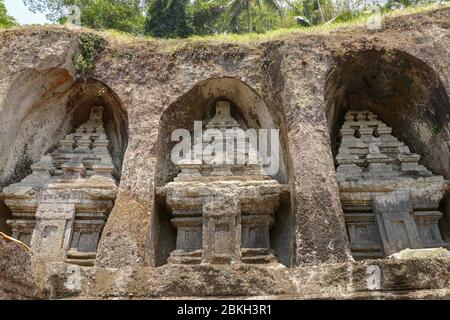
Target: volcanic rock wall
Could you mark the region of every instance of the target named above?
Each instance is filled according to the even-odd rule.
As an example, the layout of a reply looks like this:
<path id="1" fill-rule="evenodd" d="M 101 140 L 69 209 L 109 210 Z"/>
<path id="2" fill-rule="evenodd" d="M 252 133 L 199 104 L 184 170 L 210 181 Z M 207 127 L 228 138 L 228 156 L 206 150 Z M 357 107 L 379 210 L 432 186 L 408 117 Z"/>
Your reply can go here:
<path id="1" fill-rule="evenodd" d="M 278 39 L 239 43 L 222 41 L 207 42 L 187 40 L 161 41 L 136 38 L 123 39 L 107 34 L 52 27 L 35 27 L 0 31 L 0 228 L 11 215 L 2 203 L 1 189 L 29 174 L 30 165 L 47 152 L 54 150 L 55 144 L 76 126 L 73 119 L 81 100 L 87 106 L 102 104 L 110 111 L 111 132 L 117 135 L 117 162 L 122 162 L 122 170 L 117 200 L 102 235 L 96 268 L 156 267 L 165 263 L 159 251 L 165 244 L 164 222 L 157 215 L 159 205 L 154 192 L 163 179 L 158 171 L 164 143 L 161 125 L 169 116 L 175 119 L 190 105 L 214 95 L 215 89 L 223 96 L 248 103 L 256 103 L 239 94 L 244 86 L 265 103 L 278 128 L 284 153 L 285 183 L 289 185 L 291 195 L 285 201 L 286 214 L 275 232 L 288 235 L 276 245 L 285 249 L 280 262 L 289 267 L 348 262 L 351 258 L 335 174 L 332 147 L 335 128 L 343 111 L 333 107 L 335 100 L 348 84 L 336 75 L 355 59 L 363 62 L 358 70 L 362 79 L 373 54 L 377 61 L 390 61 L 395 76 L 383 73 L 382 77 L 400 82 L 403 68 L 413 57 L 422 63 L 413 66 L 413 76 L 427 75 L 429 86 L 426 97 L 417 103 L 402 99 L 392 100 L 412 106 L 406 118 L 400 118 L 403 127 L 417 128 L 404 136 L 429 155 L 442 154 L 442 157 L 424 155 L 436 173 L 450 178 L 448 154 L 450 131 L 450 109 L 446 109 L 450 87 L 450 8 L 389 19 L 382 30 L 370 31 L 364 27 L 351 27 L 318 34 L 289 34 Z M 231 79 L 226 86 L 216 89 L 211 81 L 218 79 Z M 95 43 L 96 53 L 85 52 L 85 42 Z M 428 111 L 425 121 L 422 113 L 410 112 L 424 109 Z M 424 82 L 411 77 L 411 85 Z"/>

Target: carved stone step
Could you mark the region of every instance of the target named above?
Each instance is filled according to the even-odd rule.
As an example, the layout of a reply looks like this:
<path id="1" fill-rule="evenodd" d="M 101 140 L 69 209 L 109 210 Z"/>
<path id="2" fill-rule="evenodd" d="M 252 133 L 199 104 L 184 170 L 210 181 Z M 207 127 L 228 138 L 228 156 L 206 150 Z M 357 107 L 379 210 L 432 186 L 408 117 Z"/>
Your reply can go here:
<path id="1" fill-rule="evenodd" d="M 264 256 L 259 256 L 247 257 L 243 258 L 243 263 L 250 264 L 265 264 L 277 262 L 276 258 L 272 255 L 262 255 Z"/>
<path id="2" fill-rule="evenodd" d="M 259 256 L 272 254 L 271 250 L 266 248 L 242 248 L 242 256 L 245 257 Z"/>
<path id="3" fill-rule="evenodd" d="M 76 259 L 68 259 L 65 261 L 69 264 L 78 265 L 78 266 L 87 267 L 93 267 L 95 263 L 95 259 L 84 260 Z"/>
<path id="4" fill-rule="evenodd" d="M 186 252 L 181 250 L 177 250 L 177 251 L 172 252 L 169 258 L 168 259 L 168 263 L 175 264 L 182 264 L 193 265 L 200 264 L 202 259 L 202 250 L 198 250 L 191 252 Z"/>
<path id="5" fill-rule="evenodd" d="M 94 252 L 86 252 L 72 251 L 72 250 L 68 252 L 67 256 L 68 258 L 77 259 L 95 259 L 96 257 L 96 253 Z"/>
<path id="6" fill-rule="evenodd" d="M 266 248 L 243 248 L 242 251 L 242 262 L 248 264 L 263 264 L 272 263 L 277 261 L 271 250 Z"/>
<path id="7" fill-rule="evenodd" d="M 70 264 L 73 264 L 86 267 L 93 267 L 94 265 L 97 254 L 94 252 L 81 252 L 73 250 L 69 250 L 67 254 L 67 258 L 66 262 Z"/>

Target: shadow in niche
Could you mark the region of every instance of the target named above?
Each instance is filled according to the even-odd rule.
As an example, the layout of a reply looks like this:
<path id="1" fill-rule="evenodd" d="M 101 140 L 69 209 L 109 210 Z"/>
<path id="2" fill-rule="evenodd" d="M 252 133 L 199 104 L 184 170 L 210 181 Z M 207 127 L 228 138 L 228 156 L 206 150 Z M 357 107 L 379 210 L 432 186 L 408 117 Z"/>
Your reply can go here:
<path id="1" fill-rule="evenodd" d="M 11 219 L 12 217 L 11 210 L 5 205 L 4 201 L 0 199 L 0 232 L 1 232 L 9 236 L 13 235 L 12 234 L 11 231 L 11 227 L 7 224 L 7 220 Z"/>
<path id="2" fill-rule="evenodd" d="M 447 191 L 442 201 L 441 200 L 440 208 L 443 213 L 443 217 L 440 219 L 439 224 L 439 228 L 441 232 L 442 239 L 447 243 L 449 250 L 450 248 L 450 192 L 448 189 Z"/>
<path id="3" fill-rule="evenodd" d="M 171 151 L 177 142 L 171 142 L 171 134 L 175 129 L 184 128 L 193 133 L 194 121 L 203 121 L 204 124 L 214 116 L 214 103 L 219 100 L 225 100 L 230 102 L 232 115 L 238 122 L 242 128 L 280 128 L 280 136 L 282 152 L 280 158 L 280 170 L 273 178 L 283 184 L 288 184 L 288 175 L 285 155 L 287 150 L 284 126 L 280 116 L 266 104 L 256 92 L 239 80 L 232 78 L 212 78 L 199 83 L 169 106 L 163 114 L 160 121 L 157 148 L 158 157 L 155 181 L 155 188 L 161 187 L 170 182 L 177 176 L 178 170 L 170 159 Z M 176 248 L 176 231 L 171 222 L 171 215 L 163 200 L 156 196 L 156 201 L 153 224 L 153 241 L 156 260 L 156 265 L 160 266 L 166 263 L 171 251 Z M 277 219 L 270 235 L 272 248 L 281 263 L 289 266 L 292 260 L 293 226 L 293 220 L 289 197 L 284 197 L 282 206 L 275 216 Z"/>
<path id="4" fill-rule="evenodd" d="M 10 184 L 18 182 L 31 173 L 31 164 L 39 159 L 45 153 L 54 148 L 54 144 L 61 139 L 68 130 L 67 111 L 66 107 L 67 95 L 73 83 L 73 79 L 66 69 L 51 68 L 53 69 L 40 70 L 30 69 L 20 74 L 12 84 L 5 96 L 5 106 L 0 112 L 0 149 L 5 152 L 0 153 L 0 188 Z"/>
<path id="5" fill-rule="evenodd" d="M 329 74 L 326 85 L 325 94 L 328 121 L 334 158 L 337 154 L 340 141 L 339 131 L 344 121 L 345 113 L 349 110 L 359 111 L 366 110 L 371 111 L 377 115 L 379 119 L 391 127 L 393 135 L 410 147 L 411 151 L 422 156 L 422 163 L 435 174 L 442 175 L 446 178 L 450 178 L 450 156 L 448 140 L 450 142 L 450 105 L 448 96 L 439 77 L 433 69 L 422 61 L 404 52 L 379 50 L 372 49 L 360 51 L 350 52 L 343 57 Z M 444 239 L 449 237 L 449 215 L 448 196 L 443 202 L 444 215 L 440 222 L 440 227 Z"/>
<path id="6" fill-rule="evenodd" d="M 123 159 L 128 140 L 128 120 L 126 111 L 123 108 L 119 99 L 111 89 L 99 81 L 91 79 L 86 80 L 88 81 L 75 83 L 73 87 L 67 104 L 69 112 L 72 114 L 71 128 L 75 129 L 86 122 L 89 118 L 91 108 L 95 106 L 103 106 L 103 124 L 107 135 L 111 145 L 111 155 L 115 166 L 119 175 L 118 179 L 120 179 Z"/>

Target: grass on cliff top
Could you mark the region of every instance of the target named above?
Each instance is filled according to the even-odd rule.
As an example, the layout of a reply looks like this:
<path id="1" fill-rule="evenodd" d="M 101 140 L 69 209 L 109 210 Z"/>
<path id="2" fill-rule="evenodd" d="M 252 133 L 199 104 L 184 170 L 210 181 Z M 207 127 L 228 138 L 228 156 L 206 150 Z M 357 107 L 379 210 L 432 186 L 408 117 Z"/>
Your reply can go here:
<path id="1" fill-rule="evenodd" d="M 87 28 L 81 28 L 81 32 L 91 32 L 107 38 L 110 42 L 118 46 L 146 41 L 155 44 L 157 48 L 165 53 L 172 53 L 181 48 L 206 44 L 210 46 L 226 44 L 239 44 L 244 46 L 253 47 L 265 42 L 276 39 L 281 40 L 286 39 L 293 35 L 324 34 L 329 34 L 338 31 L 350 31 L 359 28 L 365 27 L 369 14 L 363 14 L 351 20 L 341 23 L 332 23 L 309 27 L 301 27 L 286 29 L 280 29 L 274 30 L 261 34 L 252 33 L 238 34 L 222 34 L 206 36 L 194 36 L 184 39 L 160 39 L 147 36 L 138 36 L 114 30 L 97 31 Z M 437 9 L 450 8 L 450 3 L 444 4 L 435 4 L 424 6 L 414 7 L 410 7 L 400 10 L 393 10 L 382 14 L 385 19 L 414 14 L 421 13 Z M 34 25 L 35 26 L 19 27 L 20 28 L 42 28 L 42 26 Z M 60 28 L 68 28 L 65 26 L 56 26 Z"/>
<path id="2" fill-rule="evenodd" d="M 367 25 L 367 18 L 371 15 L 369 14 L 361 14 L 361 15 L 345 22 L 337 22 L 308 27 L 301 27 L 280 29 L 272 30 L 266 33 L 260 34 L 253 33 L 239 34 L 223 34 L 207 36 L 192 36 L 187 40 L 198 41 L 212 41 L 241 42 L 264 41 L 277 39 L 294 34 L 327 34 L 351 27 L 362 27 Z M 381 14 L 386 19 L 429 11 L 437 9 L 450 8 L 450 3 L 445 4 L 435 4 L 426 6 L 412 7 L 408 7 L 402 10 L 394 10 Z"/>
<path id="3" fill-rule="evenodd" d="M 147 36 L 136 36 L 112 30 L 107 30 L 99 33 L 106 36 L 110 40 L 125 43 L 131 43 L 137 41 L 146 40 L 161 45 L 157 46 L 163 48 L 165 52 L 172 52 L 183 46 L 200 44 L 205 43 L 209 45 L 234 44 L 247 45 L 251 47 L 260 43 L 276 39 L 281 40 L 288 38 L 293 35 L 300 34 L 329 34 L 336 31 L 351 30 L 360 27 L 365 27 L 367 23 L 368 14 L 363 14 L 349 21 L 340 23 L 332 23 L 309 27 L 301 27 L 285 29 L 279 29 L 260 34 L 255 33 L 235 34 L 223 34 L 204 36 L 192 36 L 185 39 L 160 39 Z M 400 10 L 393 10 L 382 14 L 384 19 L 389 19 L 401 16 L 420 13 L 438 9 L 450 8 L 450 3 L 444 4 L 435 4 L 424 6 L 410 7 Z"/>

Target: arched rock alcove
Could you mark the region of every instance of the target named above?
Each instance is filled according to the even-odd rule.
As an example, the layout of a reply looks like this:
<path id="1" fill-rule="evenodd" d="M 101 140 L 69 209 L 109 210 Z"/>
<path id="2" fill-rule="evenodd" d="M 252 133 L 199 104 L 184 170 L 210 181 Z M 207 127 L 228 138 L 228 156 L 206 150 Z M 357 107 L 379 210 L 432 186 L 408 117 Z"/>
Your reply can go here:
<path id="1" fill-rule="evenodd" d="M 358 111 L 368 110 L 372 112 L 383 122 L 392 129 L 392 135 L 410 148 L 411 152 L 421 156 L 421 163 L 434 174 L 450 178 L 450 154 L 449 150 L 450 132 L 450 105 L 448 95 L 436 72 L 429 65 L 405 52 L 379 49 L 360 50 L 345 54 L 329 74 L 326 85 L 325 96 L 329 128 L 333 149 L 333 156 L 337 155 L 340 141 L 339 132 L 344 122 L 344 117 L 349 110 Z M 439 223 L 442 239 L 449 241 L 449 225 L 450 219 L 448 195 L 441 203 L 441 209 L 444 213 Z"/>
<path id="2" fill-rule="evenodd" d="M 126 113 L 120 100 L 110 87 L 97 80 L 89 79 L 87 81 L 77 82 L 72 86 L 67 105 L 69 112 L 72 115 L 71 128 L 76 128 L 87 121 L 89 118 L 90 109 L 95 106 L 103 106 L 103 122 L 111 147 L 111 156 L 120 178 L 124 154 L 127 146 L 128 138 L 128 118 Z"/>
<path id="3" fill-rule="evenodd" d="M 156 170 L 155 187 L 161 187 L 170 182 L 175 178 L 178 172 L 176 167 L 170 159 L 171 151 L 177 142 L 171 142 L 171 135 L 174 130 L 179 128 L 186 129 L 192 132 L 194 128 L 194 121 L 207 121 L 214 115 L 212 108 L 217 100 L 224 100 L 230 102 L 232 115 L 245 128 L 280 129 L 281 151 L 279 172 L 272 177 L 282 184 L 288 184 L 288 175 L 285 154 L 287 154 L 285 132 L 284 125 L 274 112 L 254 90 L 241 81 L 234 78 L 225 77 L 205 80 L 197 84 L 193 88 L 170 105 L 164 112 L 161 118 L 157 146 L 158 161 Z M 282 203 L 277 213 L 275 225 L 271 230 L 270 240 L 279 262 L 289 266 L 292 256 L 293 236 L 294 228 L 289 196 L 282 195 Z M 157 265 L 165 264 L 170 253 L 175 248 L 176 236 L 176 229 L 171 225 L 170 216 L 163 200 L 157 198 L 155 206 L 153 240 L 155 247 Z"/>
<path id="4" fill-rule="evenodd" d="M 423 156 L 424 164 L 435 173 L 450 178 L 450 156 L 448 143 L 450 132 L 449 126 L 450 118 L 450 105 L 448 96 L 437 74 L 424 62 L 404 52 L 377 50 L 373 49 L 364 51 L 352 52 L 346 55 L 329 74 L 326 86 L 327 113 L 330 131 L 333 138 L 333 149 L 335 153 L 339 129 L 342 124 L 346 110 L 369 110 L 378 115 L 380 119 L 393 129 L 393 134 L 401 140 L 407 143 L 413 151 Z"/>
<path id="5" fill-rule="evenodd" d="M 7 151 L 0 154 L 0 187 L 19 181 L 29 174 L 31 163 L 39 160 L 42 155 L 51 151 L 62 138 L 88 119 L 90 107 L 99 105 L 104 107 L 103 119 L 107 133 L 113 147 L 113 156 L 116 166 L 120 170 L 128 138 L 128 123 L 127 114 L 117 96 L 108 86 L 97 80 L 91 79 L 75 82 L 66 69 L 50 69 L 48 70 L 34 70 L 28 71 L 18 76 L 11 86 L 4 101 L 4 108 L 0 110 L 2 125 L 0 129 L 0 149 Z"/>
<path id="6" fill-rule="evenodd" d="M 26 71 L 17 77 L 8 90 L 0 114 L 1 123 L 0 136 L 0 148 L 2 152 L 0 156 L 0 230 L 10 234 L 11 228 L 6 224 L 6 220 L 11 219 L 11 212 L 5 204 L 1 191 L 4 187 L 17 183 L 32 173 L 31 165 L 40 160 L 43 155 L 54 152 L 67 134 L 72 133 L 89 118 L 92 107 L 97 106 L 103 106 L 103 124 L 109 141 L 111 145 L 111 154 L 117 173 L 116 179 L 120 179 L 121 166 L 128 139 L 128 121 L 126 113 L 116 94 L 105 84 L 97 80 L 75 81 L 66 69 L 59 69 L 55 68 L 40 70 L 35 69 Z"/>

